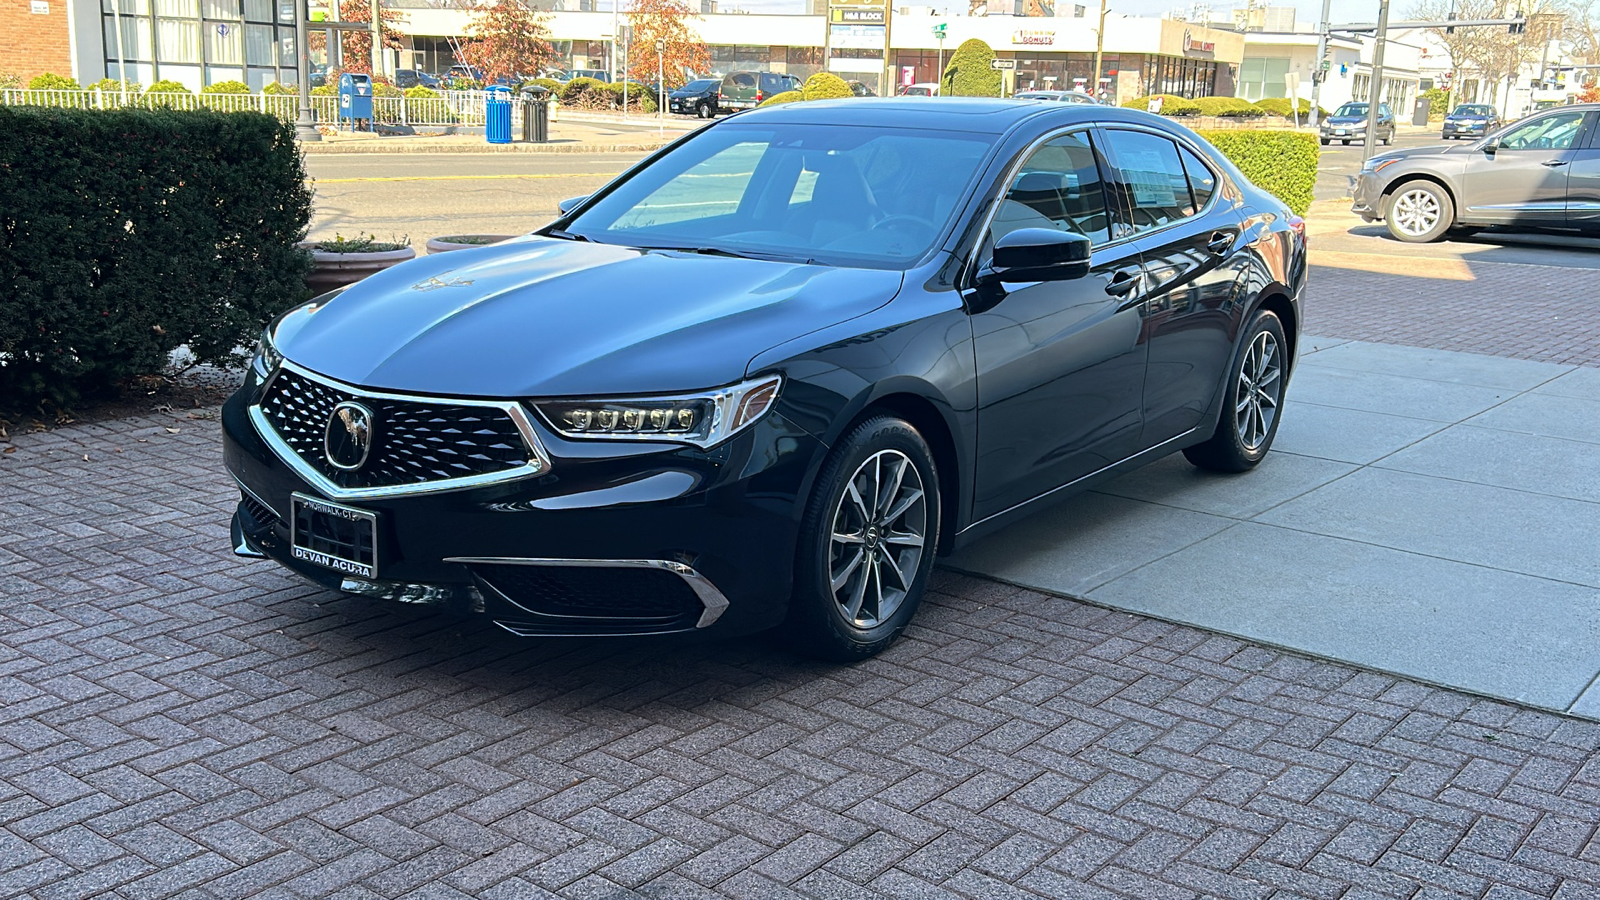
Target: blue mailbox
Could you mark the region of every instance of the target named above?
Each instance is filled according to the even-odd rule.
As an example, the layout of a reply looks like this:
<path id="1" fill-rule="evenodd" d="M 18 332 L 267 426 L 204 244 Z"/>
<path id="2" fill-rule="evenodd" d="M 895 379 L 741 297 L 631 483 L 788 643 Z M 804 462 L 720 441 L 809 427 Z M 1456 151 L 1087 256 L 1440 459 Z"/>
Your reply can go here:
<path id="1" fill-rule="evenodd" d="M 370 75 L 357 73 L 345 73 L 340 76 L 338 88 L 339 109 L 337 118 L 341 120 L 350 119 L 352 131 L 357 120 L 373 121 L 373 93 Z"/>

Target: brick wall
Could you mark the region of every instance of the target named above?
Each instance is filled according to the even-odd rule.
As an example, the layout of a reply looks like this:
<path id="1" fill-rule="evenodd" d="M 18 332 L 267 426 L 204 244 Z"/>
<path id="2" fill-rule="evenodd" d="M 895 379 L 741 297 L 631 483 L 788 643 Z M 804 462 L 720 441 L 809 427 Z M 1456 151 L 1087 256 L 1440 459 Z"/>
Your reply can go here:
<path id="1" fill-rule="evenodd" d="M 69 38 L 69 18 L 66 0 L 47 0 L 48 14 L 37 14 L 31 11 L 32 0 L 0 0 L 0 35 L 4 35 L 5 53 L 0 58 L 0 72 L 13 72 L 27 78 L 47 71 L 70 76 L 72 72 Z"/>

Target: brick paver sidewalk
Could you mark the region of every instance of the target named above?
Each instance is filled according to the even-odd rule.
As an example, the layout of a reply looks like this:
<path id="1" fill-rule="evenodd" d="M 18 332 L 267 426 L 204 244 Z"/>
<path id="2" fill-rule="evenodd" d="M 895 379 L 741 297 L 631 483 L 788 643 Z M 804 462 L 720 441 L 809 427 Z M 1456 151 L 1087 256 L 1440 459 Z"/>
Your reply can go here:
<path id="1" fill-rule="evenodd" d="M 1000 585 L 943 575 L 908 637 L 881 658 L 844 669 L 799 661 L 758 641 L 700 644 L 512 640 L 480 624 L 316 591 L 269 564 L 236 562 L 225 550 L 227 514 L 236 494 L 221 471 L 215 423 L 157 417 L 20 436 L 0 472 L 0 897 L 335 895 L 342 897 L 1093 897 L 1594 897 L 1600 889 L 1600 728 Z"/>

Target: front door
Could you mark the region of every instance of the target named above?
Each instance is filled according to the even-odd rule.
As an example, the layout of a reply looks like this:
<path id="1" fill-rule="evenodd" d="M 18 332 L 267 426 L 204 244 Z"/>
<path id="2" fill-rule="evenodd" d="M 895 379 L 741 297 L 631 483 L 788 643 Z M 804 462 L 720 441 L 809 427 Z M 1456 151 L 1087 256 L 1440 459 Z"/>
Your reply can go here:
<path id="1" fill-rule="evenodd" d="M 1583 134 L 1587 112 L 1582 109 L 1569 109 L 1538 116 L 1506 130 L 1481 148 L 1469 151 L 1462 177 L 1460 219 L 1478 223 L 1559 226 L 1565 224 L 1566 197 L 1569 167 Z"/>
<path id="2" fill-rule="evenodd" d="M 1153 446 L 1196 428 L 1209 410 L 1232 354 L 1237 312 L 1233 306 L 1246 257 L 1240 252 L 1242 221 L 1234 205 L 1217 195 L 1217 174 L 1197 153 L 1160 134 L 1112 127 L 1104 131 L 1109 155 L 1116 169 L 1147 276 L 1147 292 L 1141 310 L 1148 360 L 1143 399 L 1144 444 Z"/>
<path id="3" fill-rule="evenodd" d="M 1140 406 L 1146 364 L 1139 312 L 1144 279 L 1139 254 L 1107 199 L 1105 169 L 1088 128 L 1054 137 L 1034 150 L 1014 177 L 979 250 L 978 262 L 987 262 L 997 238 L 1018 228 L 1040 227 L 1078 232 L 1093 240 L 1091 268 L 1087 277 L 1069 281 L 1012 284 L 970 291 L 979 393 L 978 452 L 973 514 L 978 518 L 991 516 L 1118 461 L 1136 451 L 1142 425 Z"/>
<path id="4" fill-rule="evenodd" d="M 1573 152 L 1571 160 L 1568 165 L 1567 204 L 1567 226 L 1588 229 L 1600 229 L 1600 127 L 1592 126 L 1583 147 Z"/>

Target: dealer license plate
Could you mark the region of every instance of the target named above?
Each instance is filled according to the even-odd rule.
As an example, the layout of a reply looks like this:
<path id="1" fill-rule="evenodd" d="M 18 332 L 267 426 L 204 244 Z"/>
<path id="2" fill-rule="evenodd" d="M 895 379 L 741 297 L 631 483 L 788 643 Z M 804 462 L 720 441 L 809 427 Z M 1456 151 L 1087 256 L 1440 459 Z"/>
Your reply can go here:
<path id="1" fill-rule="evenodd" d="M 1335 134 L 1338 135 L 1344 135 L 1347 133 L 1346 129 L 1336 129 Z"/>
<path id="2" fill-rule="evenodd" d="M 295 559 L 345 574 L 368 579 L 376 578 L 376 535 L 377 513 L 330 502 L 306 494 L 294 493 L 291 497 L 291 554 Z"/>

